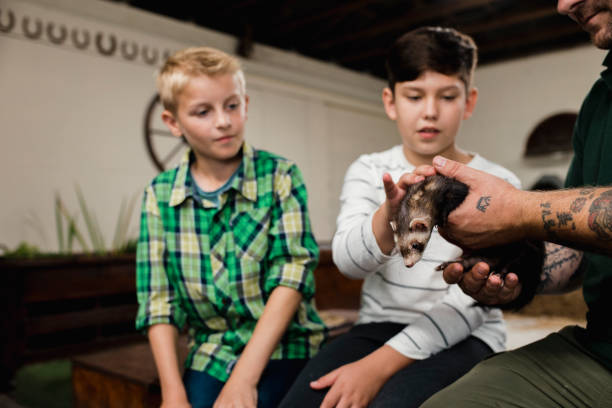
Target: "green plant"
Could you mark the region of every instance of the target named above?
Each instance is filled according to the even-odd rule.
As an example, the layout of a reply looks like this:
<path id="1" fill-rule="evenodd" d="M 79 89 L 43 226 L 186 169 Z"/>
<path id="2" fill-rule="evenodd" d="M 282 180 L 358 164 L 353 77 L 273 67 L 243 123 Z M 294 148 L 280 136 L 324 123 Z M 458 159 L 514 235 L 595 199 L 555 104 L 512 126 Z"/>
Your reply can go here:
<path id="1" fill-rule="evenodd" d="M 106 247 L 105 241 L 96 216 L 87 203 L 79 186 L 75 187 L 80 210 L 86 225 L 88 240 L 78 224 L 78 212 L 71 214 L 58 192 L 55 194 L 54 203 L 55 222 L 58 245 L 58 254 L 43 253 L 35 246 L 22 241 L 14 250 L 10 250 L 6 245 L 0 244 L 0 254 L 5 257 L 20 258 L 31 258 L 39 256 L 47 256 L 71 254 L 76 252 L 75 243 L 81 248 L 79 252 L 100 254 L 109 253 L 136 252 L 137 239 L 128 237 L 130 223 L 136 203 L 137 195 L 133 195 L 130 200 L 122 199 L 113 237 L 110 247 Z M 35 217 L 31 217 L 30 222 L 38 230 L 42 230 Z"/>
<path id="2" fill-rule="evenodd" d="M 94 212 L 89 207 L 79 186 L 75 186 L 76 192 L 79 205 L 87 230 L 92 250 L 95 253 L 118 252 L 123 252 L 130 248 L 133 248 L 133 242 L 128 237 L 129 226 L 135 206 L 137 196 L 133 195 L 129 202 L 124 199 L 122 199 L 112 242 L 110 248 L 106 247 L 105 240 Z M 71 216 L 62 202 L 58 194 L 56 197 L 56 212 L 58 240 L 60 243 L 60 253 L 64 247 L 70 252 L 72 252 L 72 244 L 74 239 L 76 239 L 84 252 L 90 252 L 90 248 L 87 244 L 83 235 L 77 225 L 76 216 Z M 66 237 L 64 234 L 64 229 L 61 215 L 67 223 Z"/>

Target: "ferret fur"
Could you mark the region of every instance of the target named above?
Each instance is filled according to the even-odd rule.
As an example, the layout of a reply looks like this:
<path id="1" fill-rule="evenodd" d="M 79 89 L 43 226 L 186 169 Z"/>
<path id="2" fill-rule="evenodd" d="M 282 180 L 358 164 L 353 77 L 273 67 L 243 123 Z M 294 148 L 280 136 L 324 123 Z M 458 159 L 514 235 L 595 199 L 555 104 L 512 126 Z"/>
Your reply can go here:
<path id="1" fill-rule="evenodd" d="M 396 245 L 404 260 L 406 266 L 411 267 L 419 261 L 429 240 L 434 226 L 445 226 L 449 214 L 463 202 L 469 191 L 468 186 L 457 180 L 440 175 L 433 175 L 410 187 L 402 201 L 400 207 L 391 224 Z M 544 259 L 544 247 L 542 242 L 525 240 L 505 245 L 466 252 L 457 260 L 445 263 L 435 268 L 441 270 L 452 262 L 460 262 L 466 270 L 482 260 L 488 264 L 492 273 L 498 274 L 503 279 L 508 272 L 516 273 L 522 285 L 521 293 L 517 299 L 505 305 L 501 305 L 501 309 L 517 309 L 528 303 L 534 295 L 540 280 L 540 275 Z"/>

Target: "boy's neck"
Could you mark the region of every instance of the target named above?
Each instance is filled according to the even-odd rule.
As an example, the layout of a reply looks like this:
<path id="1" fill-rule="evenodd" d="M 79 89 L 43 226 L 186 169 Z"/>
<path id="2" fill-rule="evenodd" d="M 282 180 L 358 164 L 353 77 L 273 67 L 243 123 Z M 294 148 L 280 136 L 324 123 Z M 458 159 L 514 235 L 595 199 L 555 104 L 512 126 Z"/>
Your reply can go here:
<path id="1" fill-rule="evenodd" d="M 191 163 L 190 167 L 191 175 L 198 186 L 204 191 L 215 191 L 224 185 L 239 167 L 242 161 L 242 155 L 240 152 L 238 155 L 231 159 L 224 161 L 211 160 L 211 159 L 195 156 L 195 160 Z"/>
<path id="2" fill-rule="evenodd" d="M 437 155 L 441 155 L 449 159 L 465 164 L 469 163 L 473 158 L 473 156 L 454 146 L 446 150 L 429 155 L 421 154 L 409 149 L 405 146 L 403 146 L 403 153 L 408 162 L 417 167 L 421 165 L 432 165 L 433 158 Z"/>

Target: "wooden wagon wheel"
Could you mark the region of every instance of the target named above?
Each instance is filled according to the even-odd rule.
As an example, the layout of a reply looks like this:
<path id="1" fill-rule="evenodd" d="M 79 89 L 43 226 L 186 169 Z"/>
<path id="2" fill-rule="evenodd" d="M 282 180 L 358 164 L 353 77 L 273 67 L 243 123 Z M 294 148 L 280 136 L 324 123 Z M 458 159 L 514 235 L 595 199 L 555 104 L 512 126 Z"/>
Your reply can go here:
<path id="1" fill-rule="evenodd" d="M 161 172 L 175 165 L 182 156 L 185 150 L 188 146 L 184 138 L 178 139 L 167 129 L 163 125 L 160 119 L 163 108 L 158 94 L 156 94 L 149 103 L 145 114 L 144 127 L 144 135 L 147 151 L 156 168 Z"/>

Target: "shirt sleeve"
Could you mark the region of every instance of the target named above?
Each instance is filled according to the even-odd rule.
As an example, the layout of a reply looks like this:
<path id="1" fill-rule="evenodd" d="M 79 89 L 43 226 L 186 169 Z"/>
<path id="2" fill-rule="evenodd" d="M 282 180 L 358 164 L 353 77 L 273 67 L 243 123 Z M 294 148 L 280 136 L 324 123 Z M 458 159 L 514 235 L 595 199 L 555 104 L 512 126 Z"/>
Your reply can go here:
<path id="1" fill-rule="evenodd" d="M 484 323 L 487 313 L 483 307 L 474 307 L 474 300 L 461 292 L 458 285 L 451 285 L 447 294 L 444 298 L 412 323 L 405 328 L 386 343 L 400 353 L 410 358 L 419 360 L 427 358 L 443 350 L 451 347 L 468 337 L 479 327 Z"/>
<path id="2" fill-rule="evenodd" d="M 314 295 L 315 285 L 313 271 L 317 263 L 319 254 L 318 246 L 312 233 L 307 206 L 307 190 L 301 172 L 295 164 L 289 166 L 288 171 L 277 173 L 274 178 L 274 187 L 276 198 L 276 202 L 272 212 L 271 224 L 269 232 L 269 243 L 267 260 L 269 268 L 266 274 L 265 291 L 269 294 L 276 286 L 286 286 L 301 292 L 305 299 L 311 299 Z"/>
<path id="3" fill-rule="evenodd" d="M 372 216 L 381 204 L 377 191 L 382 188 L 382 182 L 377 179 L 376 171 L 361 157 L 351 165 L 346 173 L 341 195 L 341 208 L 337 220 L 337 228 L 332 241 L 332 253 L 334 262 L 340 271 L 348 277 L 356 279 L 363 279 L 370 273 L 375 272 L 392 257 L 383 254 L 378 245 L 372 229 Z"/>
<path id="4" fill-rule="evenodd" d="M 141 214 L 140 233 L 136 257 L 136 276 L 137 296 L 139 304 L 136 320 L 136 328 L 141 331 L 152 325 L 161 323 L 172 324 L 180 328 L 184 325 L 187 316 L 181 308 L 173 287 L 169 281 L 165 266 L 165 246 L 162 221 L 158 204 L 153 189 L 150 185 L 145 191 Z"/>

